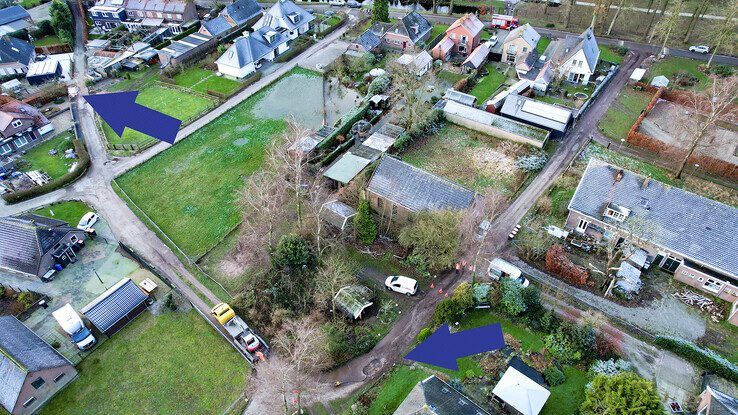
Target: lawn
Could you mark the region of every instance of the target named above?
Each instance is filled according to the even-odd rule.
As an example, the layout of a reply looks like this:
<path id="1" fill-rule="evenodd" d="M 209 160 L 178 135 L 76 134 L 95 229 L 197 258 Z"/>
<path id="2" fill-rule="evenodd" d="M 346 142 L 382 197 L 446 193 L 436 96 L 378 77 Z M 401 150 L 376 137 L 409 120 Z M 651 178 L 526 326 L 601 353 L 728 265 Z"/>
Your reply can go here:
<path id="1" fill-rule="evenodd" d="M 58 37 L 54 35 L 49 35 L 42 38 L 38 39 L 33 42 L 35 46 L 45 46 L 52 45 L 61 44 L 65 43 Z"/>
<path id="2" fill-rule="evenodd" d="M 600 59 L 612 63 L 620 64 L 624 61 L 624 56 L 616 52 L 611 46 L 599 45 L 600 53 Z"/>
<path id="3" fill-rule="evenodd" d="M 641 111 L 646 108 L 652 98 L 652 94 L 631 89 L 627 87 L 620 94 L 616 102 L 610 106 L 605 114 L 599 123 L 599 128 L 605 136 L 618 143 L 621 139 L 625 139 L 630 129 L 640 115 Z"/>
<path id="4" fill-rule="evenodd" d="M 674 57 L 668 57 L 655 63 L 652 67 L 650 73 L 651 79 L 656 76 L 661 75 L 666 76 L 670 81 L 669 87 L 680 88 L 675 82 L 675 75 L 680 72 L 686 72 L 693 75 L 698 79 L 698 83 L 691 88 L 698 90 L 704 90 L 709 84 L 709 80 L 707 76 L 697 68 L 703 63 L 699 61 L 686 58 Z"/>
<path id="5" fill-rule="evenodd" d="M 84 203 L 79 201 L 67 201 L 65 202 L 56 203 L 46 207 L 38 209 L 33 212 L 38 215 L 60 220 L 68 223 L 73 226 L 77 225 L 84 214 L 94 209 L 92 209 Z"/>
<path id="6" fill-rule="evenodd" d="M 449 25 L 438 24 L 434 24 L 431 31 L 430 35 L 428 39 L 429 41 L 434 39 L 438 36 L 444 33 L 449 27 Z"/>
<path id="7" fill-rule="evenodd" d="M 403 365 L 399 365 L 370 387 L 371 393 L 376 393 L 372 400 L 368 410 L 368 415 L 379 415 L 392 414 L 415 386 L 419 382 L 427 378 L 431 373 L 423 368 L 412 369 L 408 366 Z M 357 400 L 358 393 L 349 398 L 330 402 L 330 404 L 335 414 L 352 414 L 350 407 Z"/>
<path id="8" fill-rule="evenodd" d="M 209 70 L 197 67 L 190 67 L 174 77 L 174 79 L 178 85 L 185 87 L 204 94 L 209 90 L 217 92 L 226 95 L 231 95 L 240 85 L 239 81 L 222 77 L 216 76 L 214 72 Z"/>
<path id="9" fill-rule="evenodd" d="M 453 86 L 454 84 L 460 80 L 465 77 L 465 75 L 457 73 L 458 72 L 452 72 L 447 70 L 443 70 L 438 73 L 438 78 L 444 81 Z"/>
<path id="10" fill-rule="evenodd" d="M 488 63 L 487 70 L 489 74 L 480 79 L 474 87 L 469 93 L 477 98 L 477 102 L 482 103 L 492 95 L 499 87 L 503 85 L 507 78 L 504 73 L 498 71 L 494 65 Z"/>
<path id="11" fill-rule="evenodd" d="M 585 372 L 574 367 L 564 365 L 563 369 L 566 379 L 564 383 L 550 388 L 551 395 L 542 410 L 540 414 L 546 415 L 576 414 L 584 399 L 584 394 L 586 386 L 589 381 Z"/>
<path id="12" fill-rule="evenodd" d="M 199 94 L 189 93 L 185 90 L 169 87 L 162 84 L 152 84 L 139 91 L 136 101 L 137 103 L 180 119 L 185 123 L 197 117 L 206 110 L 215 106 L 215 101 Z M 109 144 L 141 144 L 154 139 L 135 130 L 126 129 L 120 138 L 106 123 L 102 122 L 104 132 Z"/>
<path id="13" fill-rule="evenodd" d="M 403 160 L 418 167 L 454 181 L 476 191 L 483 192 L 489 189 L 497 189 L 507 196 L 514 194 L 525 178 L 525 174 L 515 166 L 515 160 L 520 156 L 530 152 L 529 147 L 498 139 L 451 124 L 447 124 L 434 135 L 419 141 L 403 154 Z"/>
<path id="14" fill-rule="evenodd" d="M 249 371 L 247 362 L 214 330 L 194 311 L 183 313 L 166 313 L 158 317 L 145 312 L 112 338 L 102 344 L 78 366 L 80 376 L 43 408 L 41 414 L 51 415 L 94 414 L 220 414 L 239 397 L 245 387 Z"/>
<path id="15" fill-rule="evenodd" d="M 257 93 L 180 142 L 117 179 L 118 183 L 141 209 L 182 249 L 192 258 L 198 258 L 219 243 L 241 220 L 238 204 L 238 191 L 242 188 L 245 178 L 261 166 L 266 144 L 286 127 L 284 119 L 259 118 L 252 110 L 278 83 Z M 297 68 L 286 75 L 318 76 L 313 72 Z"/>
<path id="16" fill-rule="evenodd" d="M 542 36 L 536 46 L 536 52 L 541 56 L 551 42 L 552 40 L 551 38 Z"/>
<path id="17" fill-rule="evenodd" d="M 73 143 L 73 135 L 69 132 L 64 132 L 29 150 L 23 157 L 28 163 L 24 164 L 20 169 L 25 172 L 35 170 L 39 170 L 47 173 L 52 179 L 56 179 L 66 174 L 77 159 L 68 159 L 64 157 L 65 150 L 74 148 Z M 53 155 L 48 154 L 52 150 L 56 150 L 57 154 Z"/>

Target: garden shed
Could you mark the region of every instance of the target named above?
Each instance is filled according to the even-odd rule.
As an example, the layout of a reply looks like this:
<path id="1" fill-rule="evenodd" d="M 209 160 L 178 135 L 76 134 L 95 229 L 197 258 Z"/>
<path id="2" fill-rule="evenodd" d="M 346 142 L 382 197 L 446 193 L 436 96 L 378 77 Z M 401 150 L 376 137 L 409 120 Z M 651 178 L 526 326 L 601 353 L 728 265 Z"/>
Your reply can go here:
<path id="1" fill-rule="evenodd" d="M 341 288 L 334 297 L 334 301 L 336 306 L 349 317 L 355 320 L 362 319 L 364 311 L 373 305 L 374 295 L 373 291 L 369 287 L 358 285 L 352 285 Z"/>
<path id="2" fill-rule="evenodd" d="M 99 330 L 109 337 L 113 335 L 140 314 L 147 308 L 147 302 L 148 296 L 138 287 L 134 281 L 129 278 L 124 278 L 80 310 L 90 321 Z"/>
<path id="3" fill-rule="evenodd" d="M 548 399 L 550 395 L 550 391 L 546 387 L 542 386 L 545 382 L 540 374 L 517 357 L 515 357 L 510 361 L 510 365 L 502 377 L 493 390 L 494 395 L 508 406 L 513 408 L 515 412 L 524 415 L 538 415 Z"/>
<path id="4" fill-rule="evenodd" d="M 322 219 L 341 230 L 345 230 L 351 224 L 350 220 L 357 214 L 356 210 L 350 206 L 337 200 L 324 203 L 321 208 L 321 215 Z"/>
<path id="5" fill-rule="evenodd" d="M 327 170 L 322 174 L 326 177 L 344 185 L 347 184 L 367 166 L 372 160 L 357 156 L 351 153 L 346 153 Z"/>
<path id="6" fill-rule="evenodd" d="M 652 86 L 661 87 L 667 87 L 669 83 L 669 79 L 662 75 L 658 75 L 660 76 L 656 76 L 652 79 L 651 84 Z"/>

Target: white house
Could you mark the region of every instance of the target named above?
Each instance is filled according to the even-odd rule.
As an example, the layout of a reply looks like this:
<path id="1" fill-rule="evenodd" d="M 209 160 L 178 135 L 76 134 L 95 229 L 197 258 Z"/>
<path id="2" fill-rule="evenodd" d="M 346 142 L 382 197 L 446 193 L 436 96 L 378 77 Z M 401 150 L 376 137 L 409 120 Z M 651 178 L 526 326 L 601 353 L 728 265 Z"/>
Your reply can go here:
<path id="1" fill-rule="evenodd" d="M 275 30 L 268 26 L 264 26 L 252 33 L 245 32 L 243 36 L 236 39 L 231 47 L 215 61 L 218 67 L 218 71 L 224 74 L 238 78 L 243 78 L 253 73 L 266 61 L 272 61 L 279 55 L 285 52 L 289 47 L 287 43 L 289 39 L 286 34 Z"/>
<path id="2" fill-rule="evenodd" d="M 309 23 L 314 19 L 313 15 L 289 0 L 278 0 L 262 17 L 253 27 L 257 29 L 267 26 L 276 29 L 284 29 L 287 33 L 289 40 L 292 40 L 305 33 L 309 30 Z"/>
<path id="3" fill-rule="evenodd" d="M 416 55 L 408 54 L 404 54 L 399 57 L 396 62 L 412 70 L 414 69 L 417 76 L 421 76 L 425 74 L 432 66 L 433 60 L 430 54 L 426 51 L 422 51 Z"/>
<path id="4" fill-rule="evenodd" d="M 568 82 L 587 84 L 594 73 L 600 56 L 600 52 L 594 35 L 591 28 L 587 28 L 583 33 L 578 36 L 568 36 L 564 39 L 553 41 L 547 48 L 543 55 L 545 59 L 551 62 L 551 68 L 558 78 L 564 77 Z"/>

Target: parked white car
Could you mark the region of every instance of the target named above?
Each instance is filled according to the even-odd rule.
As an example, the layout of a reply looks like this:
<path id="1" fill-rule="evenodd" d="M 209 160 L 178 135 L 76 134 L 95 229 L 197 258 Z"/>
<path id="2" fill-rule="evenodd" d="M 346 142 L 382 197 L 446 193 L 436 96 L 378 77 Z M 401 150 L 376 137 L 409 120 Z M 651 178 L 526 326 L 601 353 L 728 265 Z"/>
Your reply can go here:
<path id="1" fill-rule="evenodd" d="M 408 277 L 402 276 L 389 276 L 385 282 L 386 289 L 410 296 L 416 294 L 418 289 L 418 282 L 414 279 Z"/>
<path id="2" fill-rule="evenodd" d="M 522 272 L 519 268 L 500 258 L 496 258 L 491 261 L 488 270 L 488 274 L 490 278 L 498 281 L 502 278 L 509 278 L 519 282 L 523 288 L 529 286 L 529 282 L 522 274 Z"/>
<path id="3" fill-rule="evenodd" d="M 347 4 L 346 0 L 329 0 L 329 5 L 332 6 L 344 6 Z"/>
<path id="4" fill-rule="evenodd" d="M 689 47 L 689 51 L 698 53 L 705 54 L 709 53 L 709 46 L 703 45 L 695 45 Z"/>
<path id="5" fill-rule="evenodd" d="M 88 212 L 82 217 L 77 226 L 77 228 L 86 231 L 88 230 L 98 221 L 99 217 L 96 213 L 92 212 Z"/>

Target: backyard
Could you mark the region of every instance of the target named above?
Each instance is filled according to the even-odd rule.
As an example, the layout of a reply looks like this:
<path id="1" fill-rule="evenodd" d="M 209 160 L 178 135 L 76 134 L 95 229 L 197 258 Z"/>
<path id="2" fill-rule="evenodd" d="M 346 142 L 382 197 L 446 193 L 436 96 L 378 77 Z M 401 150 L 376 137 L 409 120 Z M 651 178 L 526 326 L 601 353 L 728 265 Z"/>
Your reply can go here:
<path id="1" fill-rule="evenodd" d="M 185 414 L 220 414 L 240 396 L 245 387 L 249 370 L 247 362 L 234 350 L 193 310 L 185 312 L 167 312 L 158 316 L 145 312 L 111 339 L 105 342 L 77 366 L 81 376 L 49 402 L 40 413 L 49 415 L 96 414 Z"/>
<path id="2" fill-rule="evenodd" d="M 73 226 L 77 225 L 84 214 L 94 209 L 92 209 L 84 203 L 79 201 L 68 201 L 66 202 L 62 202 L 50 205 L 46 207 L 37 209 L 32 213 L 39 215 L 63 221 L 68 223 Z"/>
<path id="3" fill-rule="evenodd" d="M 314 115 L 322 108 L 321 83 L 316 73 L 296 68 L 271 86 L 252 96 L 182 141 L 115 180 L 132 200 L 191 258 L 198 258 L 215 246 L 241 222 L 238 204 L 238 191 L 243 185 L 243 179 L 260 167 L 266 144 L 285 128 L 285 118 L 293 114 L 311 127 L 323 117 Z M 304 101 L 298 111 L 280 103 L 288 102 L 301 84 Z"/>
<path id="4" fill-rule="evenodd" d="M 37 170 L 47 173 L 52 180 L 60 177 L 67 173 L 71 168 L 73 164 L 77 162 L 77 159 L 66 159 L 64 154 L 66 150 L 74 148 L 73 141 L 73 134 L 70 132 L 64 132 L 29 150 L 22 158 L 27 162 L 20 166 L 20 170 L 25 172 Z"/>
<path id="5" fill-rule="evenodd" d="M 614 104 L 610 106 L 598 125 L 601 132 L 616 143 L 619 143 L 621 139 L 625 139 L 630 129 L 639 117 L 642 110 L 644 110 L 654 95 L 643 91 L 638 91 L 626 86 L 621 92 Z"/>
<path id="6" fill-rule="evenodd" d="M 198 117 L 205 112 L 216 105 L 216 101 L 203 94 L 193 92 L 189 90 L 175 87 L 161 83 L 153 83 L 139 91 L 136 102 L 141 105 L 148 107 L 179 119 L 186 123 Z M 101 121 L 106 139 L 110 145 L 123 144 L 134 144 L 141 145 L 150 142 L 154 139 L 137 131 L 126 129 L 120 138 L 105 122 Z"/>
<path id="7" fill-rule="evenodd" d="M 504 140 L 495 138 L 451 124 L 447 124 L 435 134 L 417 142 L 403 154 L 403 160 L 428 171 L 451 180 L 476 191 L 483 192 L 490 189 L 497 189 L 507 196 L 512 196 L 526 180 L 526 173 L 517 167 L 515 163 L 518 157 L 533 152 L 530 147 Z"/>
<path id="8" fill-rule="evenodd" d="M 34 41 L 33 44 L 36 46 L 45 46 L 61 44 L 65 43 L 58 36 L 52 35 L 48 35 Z"/>
<path id="9" fill-rule="evenodd" d="M 670 80 L 669 87 L 681 88 L 675 81 L 676 75 L 681 72 L 684 72 L 695 77 L 698 82 L 689 89 L 704 90 L 709 84 L 709 78 L 699 69 L 699 65 L 703 65 L 702 61 L 685 58 L 675 57 L 668 57 L 655 62 L 650 71 L 650 75 L 651 79 L 656 76 L 662 75 L 666 77 Z"/>
<path id="10" fill-rule="evenodd" d="M 617 64 L 621 64 L 624 59 L 624 54 L 621 55 L 617 50 L 610 46 L 603 45 L 599 45 L 600 55 L 600 59 L 604 61 L 613 63 Z"/>
<path id="11" fill-rule="evenodd" d="M 495 64 L 490 63 L 486 65 L 487 75 L 478 80 L 476 84 L 469 93 L 477 98 L 477 102 L 481 104 L 482 103 L 489 98 L 504 84 L 507 79 L 506 74 L 498 70 Z"/>
<path id="12" fill-rule="evenodd" d="M 241 85 L 238 81 L 220 76 L 216 76 L 213 71 L 194 66 L 184 70 L 180 73 L 174 76 L 177 85 L 188 88 L 200 93 L 205 94 L 209 91 L 213 91 L 227 96 L 231 95 Z"/>

